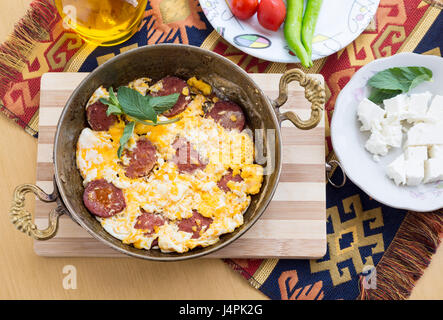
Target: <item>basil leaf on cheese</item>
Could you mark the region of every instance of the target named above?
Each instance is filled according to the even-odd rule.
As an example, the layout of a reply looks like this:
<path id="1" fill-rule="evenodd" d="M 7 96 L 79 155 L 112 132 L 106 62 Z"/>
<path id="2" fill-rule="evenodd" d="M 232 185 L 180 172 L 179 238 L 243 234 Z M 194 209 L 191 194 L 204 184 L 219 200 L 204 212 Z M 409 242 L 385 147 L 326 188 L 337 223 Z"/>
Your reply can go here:
<path id="1" fill-rule="evenodd" d="M 151 107 L 159 114 L 164 112 L 170 109 L 176 104 L 178 99 L 180 95 L 179 93 L 175 93 L 170 95 L 164 96 L 159 96 L 155 97 L 151 96 L 146 96 L 148 102 Z"/>
<path id="2" fill-rule="evenodd" d="M 109 116 L 112 114 L 118 115 L 123 114 L 123 112 L 121 108 L 117 105 L 112 104 L 108 104 L 108 106 L 106 113 L 108 117 Z M 100 99 L 101 102 L 105 104 L 106 104 L 108 103 L 106 103 Z"/>
<path id="3" fill-rule="evenodd" d="M 403 93 L 399 90 L 389 90 L 383 89 L 373 88 L 370 95 L 368 99 L 377 104 L 382 104 L 384 100 L 386 100 L 394 97 L 397 95 Z"/>
<path id="4" fill-rule="evenodd" d="M 114 92 L 113 87 L 110 87 L 108 91 L 109 91 L 109 99 L 113 104 L 118 105 L 119 105 L 118 99 L 117 98 Z"/>
<path id="5" fill-rule="evenodd" d="M 149 120 L 155 123 L 157 122 L 157 114 L 154 109 L 150 106 L 148 104 L 145 97 L 137 91 L 127 87 L 120 87 L 118 90 L 118 99 L 123 109 L 124 113 L 132 117 L 142 120 Z"/>
<path id="6" fill-rule="evenodd" d="M 119 141 L 120 145 L 117 152 L 118 157 L 120 158 L 122 154 L 124 146 L 125 146 L 131 137 L 133 133 L 135 125 L 135 122 L 132 121 L 127 124 L 126 125 L 124 129 L 123 133 Z"/>
<path id="7" fill-rule="evenodd" d="M 164 96 L 153 97 L 149 95 L 144 96 L 137 91 L 127 87 L 120 87 L 118 90 L 118 99 L 125 114 L 140 120 L 148 120 L 156 124 L 158 114 L 168 110 L 175 105 L 179 97 L 179 93 L 175 93 L 170 95 Z"/>
<path id="8" fill-rule="evenodd" d="M 120 140 L 120 145 L 118 151 L 118 156 L 120 159 L 124 147 L 132 135 L 136 122 L 146 125 L 154 126 L 170 124 L 178 121 L 182 118 L 178 117 L 162 121 L 157 121 L 158 114 L 168 110 L 176 104 L 180 94 L 176 93 L 170 95 L 155 97 L 148 95 L 144 96 L 137 91 L 128 87 L 119 87 L 117 97 L 115 94 L 112 87 L 109 88 L 109 99 L 101 98 L 100 100 L 102 103 L 108 106 L 106 113 L 108 117 L 112 114 L 121 115 L 128 115 L 127 119 L 131 121 L 125 126 L 123 134 Z"/>
<path id="9" fill-rule="evenodd" d="M 119 115 L 123 113 L 122 109 L 116 96 L 114 92 L 112 87 L 110 87 L 109 90 L 109 97 L 108 99 L 102 98 L 99 99 L 100 102 L 108 106 L 106 113 L 108 117 L 112 114 L 114 114 Z"/>
<path id="10" fill-rule="evenodd" d="M 425 67 L 415 66 L 411 66 L 409 67 L 396 67 L 387 69 L 379 72 L 368 80 L 368 84 L 372 89 L 369 99 L 375 103 L 382 103 L 383 100 L 391 98 L 402 93 L 406 93 L 424 81 L 431 81 L 433 74 L 431 70 Z"/>

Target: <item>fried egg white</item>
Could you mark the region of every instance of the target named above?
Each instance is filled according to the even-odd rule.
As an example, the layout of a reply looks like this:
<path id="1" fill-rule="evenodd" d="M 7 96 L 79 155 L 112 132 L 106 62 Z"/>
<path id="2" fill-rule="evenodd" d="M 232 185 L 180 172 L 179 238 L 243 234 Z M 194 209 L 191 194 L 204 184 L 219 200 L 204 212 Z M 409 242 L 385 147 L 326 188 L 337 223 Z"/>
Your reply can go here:
<path id="1" fill-rule="evenodd" d="M 140 136 L 146 136 L 157 149 L 157 162 L 151 173 L 146 177 L 131 179 L 126 177 L 123 165 L 129 161 L 124 154 L 119 160 L 117 153 L 120 138 L 123 133 L 125 122 L 121 119 L 107 131 L 94 131 L 89 128 L 83 128 L 77 143 L 77 166 L 83 178 L 85 187 L 91 180 L 104 179 L 122 190 L 126 201 L 126 208 L 121 212 L 109 218 L 97 218 L 107 232 L 124 243 L 133 245 L 137 248 L 150 249 L 154 240 L 158 237 L 158 247 L 163 252 L 185 252 L 198 246 L 208 246 L 217 242 L 222 234 L 233 232 L 238 227 L 243 224 L 243 213 L 249 205 L 251 200 L 250 194 L 259 193 L 263 178 L 263 167 L 253 163 L 254 153 L 254 146 L 252 138 L 248 131 L 226 130 L 212 119 L 204 117 L 203 103 L 211 100 L 202 94 L 190 95 L 189 90 L 182 93 L 190 96 L 190 101 L 186 110 L 177 116 L 182 119 L 172 124 L 156 126 L 150 126 L 137 123 L 133 135 L 125 148 L 131 149 L 135 147 Z M 170 161 L 176 153 L 172 145 L 177 136 L 185 137 L 207 163 L 206 167 L 191 174 L 179 172 L 176 164 Z M 202 216 L 214 219 L 208 228 L 202 230 L 198 239 L 192 239 L 192 233 L 178 230 L 177 221 L 191 217 L 193 210 L 197 210 Z M 148 235 L 145 230 L 134 228 L 138 216 L 142 214 L 141 207 L 147 212 L 160 213 L 165 219 L 165 224 L 154 228 L 154 232 Z M 159 83 L 149 86 L 150 78 L 140 78 L 127 85 L 143 94 L 159 89 Z M 229 169 L 235 174 L 241 174 L 242 182 L 228 182 L 229 192 L 224 192 L 216 184 Z M 88 106 L 101 98 L 107 98 L 109 94 L 105 88 L 99 86 L 88 102 Z M 159 120 L 167 120 L 161 115 Z M 195 77 L 191 82 L 196 83 Z"/>

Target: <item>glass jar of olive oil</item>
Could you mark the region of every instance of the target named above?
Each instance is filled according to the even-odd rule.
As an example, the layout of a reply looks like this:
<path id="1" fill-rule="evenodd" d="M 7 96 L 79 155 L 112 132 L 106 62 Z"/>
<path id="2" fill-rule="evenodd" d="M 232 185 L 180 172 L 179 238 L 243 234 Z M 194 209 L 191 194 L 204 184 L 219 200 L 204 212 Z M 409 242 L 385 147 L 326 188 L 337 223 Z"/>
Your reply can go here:
<path id="1" fill-rule="evenodd" d="M 147 0 L 55 0 L 56 7 L 63 20 L 63 23 L 66 28 L 70 28 L 80 35 L 83 39 L 94 44 L 104 46 L 112 46 L 123 42 L 130 38 L 137 30 L 144 13 L 147 4 Z"/>

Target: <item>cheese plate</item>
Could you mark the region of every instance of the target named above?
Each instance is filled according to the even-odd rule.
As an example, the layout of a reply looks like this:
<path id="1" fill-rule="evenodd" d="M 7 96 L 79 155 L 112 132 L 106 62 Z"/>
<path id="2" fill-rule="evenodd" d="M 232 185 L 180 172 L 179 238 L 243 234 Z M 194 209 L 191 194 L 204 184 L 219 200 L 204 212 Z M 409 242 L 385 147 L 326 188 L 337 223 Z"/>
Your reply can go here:
<path id="1" fill-rule="evenodd" d="M 375 161 L 372 154 L 365 149 L 365 144 L 370 136 L 370 131 L 360 131 L 362 123 L 358 120 L 357 113 L 358 106 L 361 101 L 369 96 L 370 89 L 367 85 L 368 80 L 376 73 L 392 67 L 422 66 L 431 70 L 433 74 L 432 81 L 425 81 L 410 91 L 409 94 L 429 92 L 433 95 L 443 95 L 443 58 L 436 56 L 432 56 L 409 53 L 401 53 L 390 57 L 376 60 L 359 69 L 341 92 L 337 99 L 331 124 L 331 135 L 333 148 L 347 176 L 366 193 L 378 201 L 392 207 L 422 212 L 431 211 L 443 208 L 443 180 L 412 186 L 398 186 L 388 176 L 386 172 L 387 166 L 404 152 L 403 147 L 392 148 L 387 155 L 379 157 L 379 161 Z M 406 145 L 407 134 L 403 134 L 402 146 Z"/>

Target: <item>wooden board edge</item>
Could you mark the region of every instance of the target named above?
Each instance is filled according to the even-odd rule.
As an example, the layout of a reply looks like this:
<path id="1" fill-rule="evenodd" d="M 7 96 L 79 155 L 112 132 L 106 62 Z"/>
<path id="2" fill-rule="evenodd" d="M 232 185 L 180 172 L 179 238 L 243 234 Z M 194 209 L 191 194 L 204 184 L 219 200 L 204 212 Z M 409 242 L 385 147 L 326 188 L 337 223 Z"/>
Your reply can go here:
<path id="1" fill-rule="evenodd" d="M 282 256 L 280 255 L 256 255 L 252 254 L 232 255 L 227 256 L 222 252 L 227 249 L 231 249 L 233 247 L 227 247 L 208 255 L 197 259 L 234 259 L 238 258 L 245 259 L 281 259 L 285 260 L 292 259 L 320 259 L 324 257 L 327 251 L 327 239 L 310 239 L 319 249 L 308 255 L 302 253 Z M 86 252 L 78 250 L 75 250 L 68 253 L 62 254 L 56 251 L 50 252 L 48 248 L 45 244 L 40 245 L 38 244 L 39 240 L 33 240 L 34 242 L 33 246 L 35 254 L 40 257 L 50 258 L 71 257 L 105 258 L 134 258 L 130 256 L 117 251 L 103 244 L 103 248 L 99 247 L 96 249 L 101 251 L 100 252 L 90 251 Z M 78 245 L 78 239 L 71 240 Z M 66 238 L 61 240 L 65 242 L 71 239 Z M 61 244 L 56 243 L 52 245 L 60 246 Z"/>

